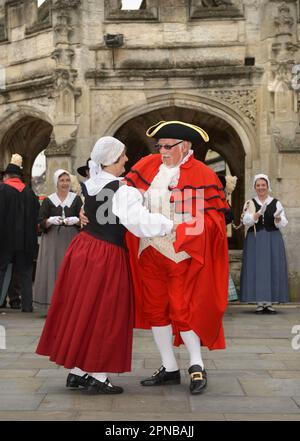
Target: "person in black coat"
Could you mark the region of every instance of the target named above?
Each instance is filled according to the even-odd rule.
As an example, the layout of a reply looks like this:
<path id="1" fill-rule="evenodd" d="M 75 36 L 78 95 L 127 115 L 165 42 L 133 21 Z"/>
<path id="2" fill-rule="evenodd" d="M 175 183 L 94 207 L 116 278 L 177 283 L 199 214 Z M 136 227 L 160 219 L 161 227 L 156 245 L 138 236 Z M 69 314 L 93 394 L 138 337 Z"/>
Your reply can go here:
<path id="1" fill-rule="evenodd" d="M 22 281 L 21 304 L 23 312 L 32 312 L 32 278 L 33 260 L 36 256 L 38 248 L 37 235 L 37 228 L 39 208 L 39 204 L 38 199 L 32 190 L 22 182 L 22 157 L 19 155 L 13 155 L 10 163 L 3 173 L 3 183 L 0 184 L 0 293 L 1 293 L 7 268 L 9 263 L 13 263 L 15 272 L 17 271 Z M 5 299 L 0 298 L 0 306 Z"/>

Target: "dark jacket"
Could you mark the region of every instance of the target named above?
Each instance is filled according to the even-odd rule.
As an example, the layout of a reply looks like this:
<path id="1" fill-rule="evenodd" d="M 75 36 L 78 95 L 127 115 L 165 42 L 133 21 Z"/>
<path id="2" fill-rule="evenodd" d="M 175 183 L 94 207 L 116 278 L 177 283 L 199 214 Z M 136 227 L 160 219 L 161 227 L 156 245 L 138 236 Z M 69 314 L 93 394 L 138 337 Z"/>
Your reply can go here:
<path id="1" fill-rule="evenodd" d="M 39 204 L 38 199 L 32 190 L 26 185 L 22 191 L 20 191 L 2 182 L 0 185 L 0 254 L 13 254 L 17 251 L 22 251 L 35 258 L 38 249 L 37 234 L 37 224 L 39 209 Z"/>

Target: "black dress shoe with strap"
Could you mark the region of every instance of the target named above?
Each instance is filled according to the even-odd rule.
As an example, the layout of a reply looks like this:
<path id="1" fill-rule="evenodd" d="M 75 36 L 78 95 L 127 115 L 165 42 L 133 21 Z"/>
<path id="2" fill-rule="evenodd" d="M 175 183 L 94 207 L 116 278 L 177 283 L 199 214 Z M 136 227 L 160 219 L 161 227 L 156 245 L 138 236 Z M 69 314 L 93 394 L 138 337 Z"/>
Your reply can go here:
<path id="1" fill-rule="evenodd" d="M 71 388 L 87 387 L 88 374 L 82 375 L 84 376 L 80 376 L 70 373 L 69 374 L 67 378 L 66 387 Z"/>
<path id="2" fill-rule="evenodd" d="M 172 371 L 168 372 L 164 366 L 161 366 L 152 376 L 141 381 L 142 386 L 152 386 L 167 385 L 171 385 L 180 384 L 181 379 L 180 378 L 180 370 Z"/>
<path id="3" fill-rule="evenodd" d="M 194 395 L 202 393 L 205 388 L 206 388 L 207 384 L 207 374 L 205 370 L 199 365 L 192 365 L 188 370 L 189 373 L 191 377 L 190 388 L 190 393 Z"/>
<path id="4" fill-rule="evenodd" d="M 87 386 L 83 391 L 84 393 L 93 395 L 100 394 L 119 394 L 123 392 L 123 388 L 118 386 L 115 386 L 111 384 L 108 378 L 107 378 L 105 382 L 102 382 L 98 380 L 91 376 L 89 376 L 87 382 Z"/>

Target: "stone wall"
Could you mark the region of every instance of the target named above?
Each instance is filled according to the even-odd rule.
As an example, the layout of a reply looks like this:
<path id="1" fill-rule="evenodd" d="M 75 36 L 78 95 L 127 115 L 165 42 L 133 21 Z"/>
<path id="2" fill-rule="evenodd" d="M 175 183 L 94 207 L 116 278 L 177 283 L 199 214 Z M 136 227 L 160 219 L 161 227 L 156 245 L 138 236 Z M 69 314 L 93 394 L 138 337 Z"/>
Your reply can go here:
<path id="1" fill-rule="evenodd" d="M 270 176 L 274 194 L 285 206 L 289 224 L 283 233 L 289 261 L 291 299 L 300 301 L 300 175 L 299 85 L 297 66 L 300 62 L 299 37 L 299 0 L 163 0 L 146 0 L 139 11 L 122 11 L 119 0 L 49 0 L 38 10 L 36 0 L 7 0 L 0 2 L 0 65 L 4 66 L 6 74 L 6 89 L 0 93 L 0 167 L 5 165 L 11 152 L 18 144 L 18 133 L 23 133 L 22 150 L 28 153 L 28 171 L 37 152 L 46 146 L 48 187 L 51 192 L 51 176 L 54 169 L 61 166 L 74 169 L 85 162 L 96 139 L 105 134 L 117 134 L 127 143 L 132 161 L 152 150 L 152 144 L 144 138 L 145 129 L 158 120 L 165 118 L 186 118 L 203 126 L 211 136 L 210 148 L 222 155 L 229 165 L 231 172 L 238 175 L 239 181 L 234 204 L 237 219 L 244 200 L 252 196 L 251 186 L 254 173 L 263 172 Z M 199 159 L 204 160 L 206 151 L 201 149 L 196 154 Z M 19 119 L 25 121 L 20 132 L 13 129 L 20 127 Z M 236 238 L 236 248 L 240 247 L 242 239 Z M 238 275 L 238 260 L 232 263 Z M 37 139 L 37 132 L 44 135 Z"/>

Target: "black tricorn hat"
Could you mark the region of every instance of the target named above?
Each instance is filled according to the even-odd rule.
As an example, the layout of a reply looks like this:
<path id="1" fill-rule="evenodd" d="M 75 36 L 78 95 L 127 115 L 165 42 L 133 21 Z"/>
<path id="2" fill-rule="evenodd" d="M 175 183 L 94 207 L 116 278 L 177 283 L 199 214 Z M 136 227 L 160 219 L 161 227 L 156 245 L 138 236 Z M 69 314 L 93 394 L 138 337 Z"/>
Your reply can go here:
<path id="1" fill-rule="evenodd" d="M 87 159 L 86 165 L 82 166 L 78 168 L 77 169 L 77 173 L 83 177 L 87 177 L 87 173 L 89 170 L 89 166 L 88 164 L 91 159 L 92 158 L 88 158 L 88 161 Z"/>
<path id="2" fill-rule="evenodd" d="M 194 145 L 201 144 L 203 140 L 208 143 L 209 137 L 207 133 L 201 128 L 195 125 L 179 121 L 161 121 L 156 124 L 152 126 L 147 130 L 146 134 L 148 137 L 152 137 L 156 139 L 165 138 L 175 139 L 189 141 Z"/>

